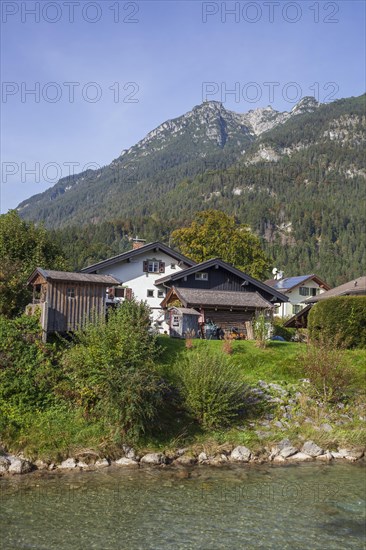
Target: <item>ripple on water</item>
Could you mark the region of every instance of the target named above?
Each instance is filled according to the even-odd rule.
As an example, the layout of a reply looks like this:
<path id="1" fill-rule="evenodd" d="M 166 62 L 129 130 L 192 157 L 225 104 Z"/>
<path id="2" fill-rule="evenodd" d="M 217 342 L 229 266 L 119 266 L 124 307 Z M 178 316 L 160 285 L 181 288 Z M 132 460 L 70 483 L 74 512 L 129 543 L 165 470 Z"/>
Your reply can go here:
<path id="1" fill-rule="evenodd" d="M 1 506 L 0 522 L 2 550 L 24 549 L 47 550 L 84 550 L 187 549 L 218 550 L 232 547 L 250 549 L 294 548 L 329 549 L 361 549 L 365 534 L 365 470 L 359 465 L 323 465 L 305 464 L 286 468 L 265 466 L 255 468 L 242 466 L 218 469 L 201 467 L 192 470 L 148 469 L 133 471 L 108 469 L 103 472 L 56 474 L 45 477 L 28 476 L 23 478 L 0 480 Z"/>

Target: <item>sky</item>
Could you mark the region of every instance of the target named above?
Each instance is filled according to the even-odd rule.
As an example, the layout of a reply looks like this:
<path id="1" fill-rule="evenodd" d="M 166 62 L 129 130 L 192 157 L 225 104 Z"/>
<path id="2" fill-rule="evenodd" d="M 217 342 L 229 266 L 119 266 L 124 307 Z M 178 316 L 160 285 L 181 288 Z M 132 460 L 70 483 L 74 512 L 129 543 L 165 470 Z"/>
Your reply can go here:
<path id="1" fill-rule="evenodd" d="M 240 112 L 270 105 L 277 110 L 290 110 L 302 97 L 310 95 L 323 102 L 365 93 L 365 4 L 364 0 L 293 2 L 281 1 L 203 2 L 195 0 L 139 1 L 101 0 L 9 1 L 1 0 L 1 180 L 0 209 L 2 213 L 17 206 L 21 201 L 54 185 L 60 177 L 107 164 L 166 120 L 180 116 L 205 100 L 221 101 L 227 109 Z"/>

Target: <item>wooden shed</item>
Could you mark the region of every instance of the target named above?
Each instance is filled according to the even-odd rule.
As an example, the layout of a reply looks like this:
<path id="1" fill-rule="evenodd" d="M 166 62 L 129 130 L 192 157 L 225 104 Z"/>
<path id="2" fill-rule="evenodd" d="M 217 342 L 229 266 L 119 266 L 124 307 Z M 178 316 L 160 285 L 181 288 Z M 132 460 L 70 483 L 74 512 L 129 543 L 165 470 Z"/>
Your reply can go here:
<path id="1" fill-rule="evenodd" d="M 106 315 L 106 292 L 108 287 L 119 285 L 120 281 L 114 277 L 107 275 L 98 275 L 70 272 L 47 270 L 37 267 L 28 280 L 27 284 L 33 288 L 33 301 L 26 308 L 26 312 L 30 315 L 39 312 L 44 339 L 51 333 L 65 333 L 74 331 L 93 316 Z"/>
<path id="2" fill-rule="evenodd" d="M 200 313 L 191 308 L 175 307 L 168 308 L 168 316 L 169 332 L 171 337 L 186 338 L 186 337 L 195 338 L 199 337 L 199 323 Z"/>

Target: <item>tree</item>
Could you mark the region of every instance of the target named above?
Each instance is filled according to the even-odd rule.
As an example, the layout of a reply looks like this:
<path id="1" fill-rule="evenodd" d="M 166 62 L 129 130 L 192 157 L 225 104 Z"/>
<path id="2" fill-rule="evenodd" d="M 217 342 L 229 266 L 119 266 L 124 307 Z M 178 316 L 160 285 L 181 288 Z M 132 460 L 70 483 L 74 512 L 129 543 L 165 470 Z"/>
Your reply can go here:
<path id="1" fill-rule="evenodd" d="M 26 281 L 34 269 L 38 266 L 45 268 L 66 269 L 66 262 L 62 255 L 60 248 L 55 244 L 43 226 L 37 227 L 34 223 L 23 221 L 14 209 L 5 214 L 0 216 L 0 314 L 12 317 L 21 312 L 30 299 L 30 293 L 26 288 Z"/>
<path id="2" fill-rule="evenodd" d="M 189 227 L 176 230 L 172 233 L 171 237 L 182 253 L 196 261 L 201 262 L 213 258 L 218 257 L 256 278 L 264 278 L 271 262 L 262 249 L 259 238 L 251 232 L 249 226 L 238 223 L 234 216 L 230 216 L 218 210 L 208 210 L 197 213 L 193 221 Z"/>

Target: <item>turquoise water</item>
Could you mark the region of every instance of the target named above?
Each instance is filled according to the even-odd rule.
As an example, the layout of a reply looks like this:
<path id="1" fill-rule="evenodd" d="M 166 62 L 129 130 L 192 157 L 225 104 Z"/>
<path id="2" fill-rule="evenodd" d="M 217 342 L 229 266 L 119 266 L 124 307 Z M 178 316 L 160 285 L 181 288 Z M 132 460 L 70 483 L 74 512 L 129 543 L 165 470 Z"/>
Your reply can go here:
<path id="1" fill-rule="evenodd" d="M 100 472 L 36 475 L 0 480 L 0 550 L 20 550 L 24 549 L 57 550 L 191 549 L 213 550 L 230 548 L 241 549 L 315 549 L 328 550 L 365 549 L 365 468 L 360 465 L 337 464 L 331 465 L 304 464 L 299 466 L 277 467 L 265 466 L 251 467 L 245 466 L 226 468 L 202 467 L 189 470 L 164 469 L 124 470 L 111 468 Z"/>

